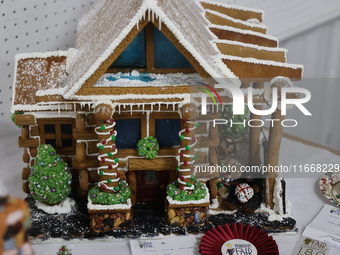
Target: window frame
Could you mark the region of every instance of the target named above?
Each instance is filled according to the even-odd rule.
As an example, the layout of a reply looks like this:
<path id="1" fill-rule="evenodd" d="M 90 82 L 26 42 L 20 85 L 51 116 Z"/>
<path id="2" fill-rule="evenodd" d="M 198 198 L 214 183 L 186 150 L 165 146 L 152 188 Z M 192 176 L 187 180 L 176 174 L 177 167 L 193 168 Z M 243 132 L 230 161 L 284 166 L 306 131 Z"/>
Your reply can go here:
<path id="1" fill-rule="evenodd" d="M 55 148 L 56 152 L 60 155 L 75 155 L 76 141 L 73 137 L 73 132 L 70 134 L 62 134 L 61 127 L 61 125 L 72 125 L 72 131 L 75 127 L 75 119 L 61 118 L 52 118 L 50 119 L 39 119 L 38 118 L 37 123 L 39 127 L 40 138 L 40 142 L 41 144 L 45 144 L 47 140 L 52 139 L 56 141 L 56 144 Z M 55 133 L 45 133 L 45 125 L 54 125 L 55 127 Z M 72 146 L 68 147 L 62 147 L 62 140 L 65 139 L 72 140 Z"/>
<path id="2" fill-rule="evenodd" d="M 162 74 L 175 73 L 196 73 L 196 72 L 195 68 L 156 68 L 155 65 L 154 39 L 153 23 L 149 22 L 146 26 L 145 28 L 146 46 L 146 68 L 110 68 L 105 72 L 108 73 L 116 73 L 120 72 L 124 73 L 131 72 L 134 70 L 145 73 L 145 72 L 150 73 Z"/>

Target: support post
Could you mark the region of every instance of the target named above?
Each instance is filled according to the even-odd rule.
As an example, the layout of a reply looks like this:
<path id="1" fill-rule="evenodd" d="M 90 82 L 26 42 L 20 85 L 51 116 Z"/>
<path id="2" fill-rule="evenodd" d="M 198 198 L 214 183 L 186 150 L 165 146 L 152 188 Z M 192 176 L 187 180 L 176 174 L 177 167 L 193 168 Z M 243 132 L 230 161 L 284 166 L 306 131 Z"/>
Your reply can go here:
<path id="1" fill-rule="evenodd" d="M 250 135 L 249 140 L 249 164 L 252 165 L 259 166 L 260 164 L 260 151 L 259 140 L 261 131 L 261 127 L 250 127 L 249 134 Z M 260 89 L 264 87 L 264 83 L 262 82 L 260 83 L 255 83 L 253 84 L 253 88 Z M 261 116 L 251 113 L 251 115 L 250 119 L 261 120 Z M 257 105 L 253 107 L 258 110 L 262 110 L 262 106 L 258 105 Z M 261 162 L 264 163 L 266 162 Z"/>

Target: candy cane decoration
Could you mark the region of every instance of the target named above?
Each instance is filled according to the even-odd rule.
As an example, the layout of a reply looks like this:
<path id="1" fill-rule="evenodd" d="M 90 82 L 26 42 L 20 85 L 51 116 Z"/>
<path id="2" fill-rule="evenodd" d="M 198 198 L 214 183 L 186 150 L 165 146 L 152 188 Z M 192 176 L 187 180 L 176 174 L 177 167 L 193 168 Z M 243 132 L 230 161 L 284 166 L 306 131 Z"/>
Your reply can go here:
<path id="1" fill-rule="evenodd" d="M 112 118 L 106 122 L 111 124 L 108 126 L 103 125 L 95 128 L 95 133 L 98 135 L 106 135 L 110 136 L 106 139 L 102 139 L 101 143 L 97 143 L 97 148 L 98 146 L 99 151 L 105 149 L 112 149 L 112 152 L 105 153 L 103 154 L 99 153 L 98 160 L 104 163 L 107 162 L 111 162 L 106 166 L 102 166 L 97 169 L 98 174 L 101 176 L 115 176 L 115 179 L 108 178 L 107 180 L 101 181 L 98 184 L 98 186 L 105 190 L 106 189 L 111 190 L 114 192 L 118 192 L 120 187 L 110 187 L 105 184 L 109 184 L 113 182 L 119 182 L 120 178 L 120 174 L 118 172 L 114 173 L 108 173 L 102 170 L 106 169 L 111 170 L 118 167 L 119 160 L 117 157 L 113 159 L 113 155 L 117 154 L 117 149 L 115 144 L 111 145 L 107 145 L 109 141 L 115 141 L 117 135 L 117 131 L 112 128 L 117 124 Z"/>
<path id="2" fill-rule="evenodd" d="M 181 169 L 180 166 L 184 164 L 186 166 L 194 164 L 195 160 L 198 159 L 196 155 L 185 154 L 181 151 L 188 151 L 197 144 L 197 141 L 195 137 L 191 138 L 189 137 L 185 137 L 185 136 L 181 134 L 185 132 L 188 133 L 191 131 L 196 129 L 199 125 L 200 124 L 196 122 L 186 121 L 186 123 L 193 124 L 194 124 L 194 126 L 190 128 L 188 127 L 180 131 L 179 134 L 181 140 L 185 140 L 184 139 L 193 141 L 191 145 L 187 145 L 183 148 L 179 148 L 179 156 L 191 159 L 189 161 L 185 160 L 184 162 L 180 162 L 180 159 L 178 164 L 177 169 L 180 172 L 186 172 L 189 170 L 187 169 Z M 196 180 L 194 175 L 184 175 L 180 176 L 179 175 L 178 182 L 183 185 L 186 185 L 186 187 L 180 187 L 181 190 L 193 190 L 194 187 L 191 183 L 183 181 L 187 178 L 191 178 L 192 180 Z"/>

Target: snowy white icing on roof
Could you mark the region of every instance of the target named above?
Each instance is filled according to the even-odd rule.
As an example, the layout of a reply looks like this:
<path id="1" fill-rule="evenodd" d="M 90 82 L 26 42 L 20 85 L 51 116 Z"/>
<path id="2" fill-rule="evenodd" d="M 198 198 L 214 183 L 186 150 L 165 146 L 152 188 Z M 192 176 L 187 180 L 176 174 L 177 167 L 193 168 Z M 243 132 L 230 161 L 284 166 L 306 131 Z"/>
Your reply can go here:
<path id="1" fill-rule="evenodd" d="M 227 40 L 222 40 L 218 39 L 213 41 L 214 43 L 219 44 L 234 45 L 244 47 L 253 48 L 253 49 L 266 51 L 273 52 L 280 52 L 287 53 L 288 51 L 287 49 L 281 48 L 271 47 L 261 46 L 253 44 L 245 43 L 237 41 Z"/>
<path id="2" fill-rule="evenodd" d="M 209 22 L 203 15 L 202 10 L 198 3 L 192 0 L 146 0 L 142 1 L 138 0 L 123 1 L 99 0 L 93 6 L 81 19 L 78 26 L 75 47 L 78 50 L 74 56 L 70 68 L 70 72 L 64 97 L 71 98 L 85 82 L 113 52 L 116 48 L 139 21 L 142 20 L 146 13 L 150 13 L 152 17 L 156 16 L 162 22 L 167 26 L 185 48 L 189 51 L 205 70 L 214 78 L 238 78 L 227 68 L 220 70 L 214 60 L 214 56 L 219 53 L 217 47 L 210 42 L 216 38 L 208 29 Z"/>
<path id="3" fill-rule="evenodd" d="M 210 26 L 209 24 L 209 28 L 214 28 L 229 31 L 235 32 L 248 35 L 252 35 L 265 38 L 271 40 L 278 42 L 278 38 L 277 38 L 273 36 L 257 32 L 249 30 L 240 29 L 228 26 L 220 25 L 211 24 Z"/>
<path id="4" fill-rule="evenodd" d="M 302 65 L 294 64 L 284 63 L 273 61 L 265 60 L 261 60 L 253 58 L 245 58 L 227 55 L 220 55 L 221 59 L 225 59 L 233 61 L 233 60 L 238 61 L 246 62 L 249 63 L 260 64 L 264 65 L 273 66 L 284 67 L 294 69 L 299 69 L 301 68 L 303 72 L 303 70 L 304 66 Z"/>
<path id="5" fill-rule="evenodd" d="M 199 0 L 199 2 L 204 3 L 210 4 L 222 7 L 229 8 L 227 9 L 232 9 L 244 11 L 248 11 L 258 13 L 262 15 L 262 16 L 264 15 L 264 11 L 262 10 L 250 8 L 249 7 L 239 6 L 232 5 L 219 2 L 207 0 Z"/>
<path id="6" fill-rule="evenodd" d="M 251 22 L 244 21 L 230 17 L 226 15 L 216 11 L 207 9 L 206 12 L 209 13 L 213 14 L 227 20 L 229 20 L 233 22 L 248 26 L 253 28 L 254 27 L 256 28 L 267 29 L 267 26 L 260 23 L 260 24 L 255 23 Z"/>
<path id="7" fill-rule="evenodd" d="M 57 52 L 35 53 L 25 53 L 16 55 L 15 62 L 15 71 L 14 78 L 12 111 L 23 110 L 27 108 L 27 105 L 33 105 L 36 103 L 35 98 L 35 94 L 38 90 L 55 89 L 60 87 L 63 83 L 66 76 L 66 63 L 67 51 L 55 51 Z"/>

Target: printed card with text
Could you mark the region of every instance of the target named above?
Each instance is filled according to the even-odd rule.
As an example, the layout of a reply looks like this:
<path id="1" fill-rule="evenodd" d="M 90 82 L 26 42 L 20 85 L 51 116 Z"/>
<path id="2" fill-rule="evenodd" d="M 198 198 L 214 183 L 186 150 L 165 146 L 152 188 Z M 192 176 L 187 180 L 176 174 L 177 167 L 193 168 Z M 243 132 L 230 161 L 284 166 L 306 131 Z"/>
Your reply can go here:
<path id="1" fill-rule="evenodd" d="M 197 241 L 195 236 L 184 236 L 186 237 L 171 238 L 155 240 L 130 240 L 131 251 L 133 255 L 141 255 L 145 254 L 152 255 L 152 254 L 157 255 L 199 255 Z"/>
<path id="2" fill-rule="evenodd" d="M 292 255 L 329 255 L 332 248 L 332 246 L 324 242 L 313 239 L 310 238 L 302 235 Z"/>

